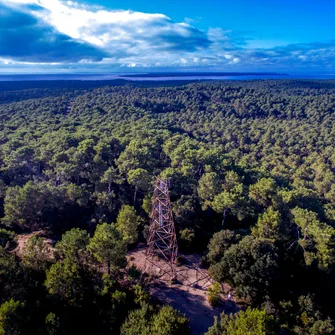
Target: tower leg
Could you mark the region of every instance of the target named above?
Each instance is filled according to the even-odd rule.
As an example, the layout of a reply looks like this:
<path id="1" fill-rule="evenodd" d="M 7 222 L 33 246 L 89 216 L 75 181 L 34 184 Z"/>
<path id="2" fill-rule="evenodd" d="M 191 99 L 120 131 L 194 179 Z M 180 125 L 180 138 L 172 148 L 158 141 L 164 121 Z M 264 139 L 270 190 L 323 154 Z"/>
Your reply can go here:
<path id="1" fill-rule="evenodd" d="M 176 235 L 168 186 L 169 184 L 167 179 L 157 179 L 154 185 L 154 193 L 151 213 L 150 218 L 149 236 L 148 243 L 147 258 L 150 258 L 150 263 L 155 263 L 154 257 L 157 256 L 165 260 L 170 268 L 170 276 L 172 280 L 176 278 L 176 264 L 178 249 Z"/>

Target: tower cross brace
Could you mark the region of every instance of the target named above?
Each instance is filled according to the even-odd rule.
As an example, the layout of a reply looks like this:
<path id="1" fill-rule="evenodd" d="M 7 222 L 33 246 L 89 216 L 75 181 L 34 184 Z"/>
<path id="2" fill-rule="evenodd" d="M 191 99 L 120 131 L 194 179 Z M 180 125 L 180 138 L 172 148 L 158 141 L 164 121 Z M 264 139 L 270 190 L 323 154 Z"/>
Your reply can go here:
<path id="1" fill-rule="evenodd" d="M 172 280 L 176 274 L 176 262 L 178 254 L 178 250 L 175 227 L 173 217 L 169 191 L 169 183 L 167 179 L 162 179 L 158 178 L 154 185 L 154 191 L 151 215 L 150 216 L 150 222 L 148 242 L 148 247 L 146 255 L 146 259 L 151 263 L 158 266 L 158 263 L 155 264 L 155 257 L 159 257 L 166 261 L 170 265 L 171 273 L 170 273 Z"/>

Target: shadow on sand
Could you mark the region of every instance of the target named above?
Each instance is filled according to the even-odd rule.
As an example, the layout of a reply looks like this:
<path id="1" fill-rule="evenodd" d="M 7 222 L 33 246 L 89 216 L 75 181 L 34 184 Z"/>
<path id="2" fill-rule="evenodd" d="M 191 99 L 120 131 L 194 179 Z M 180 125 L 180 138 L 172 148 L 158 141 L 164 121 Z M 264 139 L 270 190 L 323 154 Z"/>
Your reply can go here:
<path id="1" fill-rule="evenodd" d="M 214 316 L 219 316 L 223 311 L 227 314 L 237 312 L 239 309 L 235 302 L 227 300 L 223 300 L 221 304 L 217 308 L 213 308 L 207 303 L 206 292 L 196 292 L 204 290 L 200 289 L 190 288 L 185 290 L 178 287 L 178 284 L 174 287 L 168 286 L 165 283 L 159 282 L 150 287 L 151 294 L 158 300 L 171 305 L 183 313 L 189 318 L 190 322 L 191 331 L 193 335 L 197 335 L 204 334 L 214 322 Z"/>
<path id="2" fill-rule="evenodd" d="M 200 263 L 201 256 L 197 254 L 180 255 L 183 261 L 177 268 L 177 281 L 172 284 L 170 275 L 166 275 L 166 271 L 168 271 L 169 265 L 164 261 L 156 259 L 153 266 L 150 262 L 147 262 L 145 253 L 146 249 L 146 245 L 140 245 L 135 249 L 128 253 L 128 266 L 135 265 L 139 270 L 148 275 L 147 287 L 150 291 L 152 297 L 165 304 L 169 304 L 186 315 L 189 318 L 192 335 L 197 335 L 204 334 L 214 322 L 214 316 L 219 316 L 223 311 L 227 314 L 233 313 L 239 310 L 239 308 L 234 301 L 223 299 L 221 304 L 217 308 L 213 308 L 208 302 L 208 289 L 214 282 L 209 275 L 207 270 L 202 268 Z M 225 293 L 229 292 L 229 287 L 223 287 Z"/>

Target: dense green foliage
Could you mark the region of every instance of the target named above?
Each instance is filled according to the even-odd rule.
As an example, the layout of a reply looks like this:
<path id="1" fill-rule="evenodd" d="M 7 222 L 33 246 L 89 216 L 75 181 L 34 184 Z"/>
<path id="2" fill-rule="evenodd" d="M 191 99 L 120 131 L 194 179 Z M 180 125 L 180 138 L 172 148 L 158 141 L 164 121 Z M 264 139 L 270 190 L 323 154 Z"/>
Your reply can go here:
<path id="1" fill-rule="evenodd" d="M 23 315 L 21 312 L 23 305 L 22 303 L 12 300 L 4 303 L 0 306 L 0 335 L 14 334 L 12 335 L 20 334 L 23 327 Z"/>
<path id="2" fill-rule="evenodd" d="M 110 334 L 118 333 L 123 323 L 127 326 L 126 318 L 143 305 L 152 311 L 157 309 L 150 300 L 150 296 L 144 288 L 138 284 L 134 285 L 132 279 L 127 280 L 127 274 L 121 268 L 124 264 L 126 251 L 123 240 L 114 226 L 105 223 L 98 226 L 92 238 L 83 230 L 76 228 L 65 233 L 60 241 L 56 244 L 54 258 L 42 237 L 33 236 L 27 241 L 21 259 L 17 258 L 12 254 L 0 247 L 0 334 L 8 335 L 35 334 Z M 142 320 L 147 322 L 146 327 L 150 325 L 151 333 L 157 333 L 157 328 L 161 328 L 163 332 L 173 330 L 175 334 L 184 334 L 184 330 L 188 330 L 188 320 L 170 307 L 164 307 L 152 315 L 152 319 Z M 104 270 L 106 261 L 113 271 Z"/>
<path id="3" fill-rule="evenodd" d="M 122 236 L 123 241 L 127 244 L 133 244 L 137 242 L 138 237 L 138 233 L 137 228 L 139 224 L 139 220 L 140 220 L 137 216 L 135 211 L 131 206 L 127 205 L 126 205 L 121 208 L 116 221 L 116 228 L 120 233 Z"/>
<path id="4" fill-rule="evenodd" d="M 186 318 L 178 312 L 177 312 L 170 306 L 163 306 L 157 313 L 149 306 L 144 303 L 140 309 L 132 311 L 123 325 L 121 329 L 121 335 L 167 335 L 165 334 L 174 335 L 188 335 L 189 333 L 188 322 Z"/>
<path id="5" fill-rule="evenodd" d="M 222 314 L 219 321 L 216 317 L 213 327 L 210 328 L 206 335 L 243 335 L 245 334 L 262 335 L 278 334 L 278 330 L 276 327 L 273 316 L 268 316 L 266 310 L 261 310 L 248 308 L 245 312 L 242 311 L 233 315 L 228 316 L 224 314 Z"/>
<path id="6" fill-rule="evenodd" d="M 28 313 L 26 329 L 32 324 L 40 324 L 41 333 L 58 334 L 71 333 L 76 325 L 92 334 L 118 332 L 130 309 L 138 307 L 126 288 L 121 287 L 118 278 L 123 270 L 126 248 L 146 236 L 153 179 L 159 175 L 171 179 L 171 196 L 180 249 L 207 253 L 206 261 L 214 278 L 232 285 L 236 296 L 254 308 L 235 317 L 222 317 L 222 324 L 231 324 L 229 330 L 219 330 L 223 334 L 247 333 L 242 323 L 250 317 L 258 320 L 260 334 L 266 333 L 264 320 L 272 319 L 289 334 L 325 334 L 332 332 L 335 267 L 335 81 L 269 81 L 194 83 L 183 86 L 143 87 L 139 84 L 118 86 L 85 83 L 49 84 L 15 88 L 12 84 L 0 87 L 0 273 L 0 302 L 9 320 L 20 319 L 20 313 Z M 57 241 L 64 234 L 55 247 L 55 258 L 51 257 L 39 237 L 29 241 L 22 259 L 16 259 L 10 249 L 16 232 L 42 230 Z M 160 312 L 142 308 L 130 313 L 123 330 L 127 335 L 142 314 L 149 313 L 147 319 L 138 324 L 140 334 L 150 333 L 160 322 Z M 178 328 L 179 315 L 163 310 L 171 316 L 171 323 L 165 326 Z M 101 276 L 101 267 L 111 273 L 106 277 Z"/>
<path id="7" fill-rule="evenodd" d="M 2 247 L 6 247 L 10 245 L 14 240 L 15 236 L 15 233 L 11 231 L 4 229 L 0 229 L 0 246 Z"/>

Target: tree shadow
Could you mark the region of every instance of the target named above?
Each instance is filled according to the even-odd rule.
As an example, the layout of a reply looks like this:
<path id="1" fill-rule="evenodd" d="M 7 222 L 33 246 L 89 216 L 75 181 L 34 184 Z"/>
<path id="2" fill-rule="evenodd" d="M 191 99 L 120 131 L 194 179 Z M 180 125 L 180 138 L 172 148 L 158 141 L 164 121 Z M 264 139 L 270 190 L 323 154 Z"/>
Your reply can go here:
<path id="1" fill-rule="evenodd" d="M 221 304 L 215 308 L 212 307 L 207 303 L 206 290 L 194 288 L 193 287 L 177 286 L 172 287 L 162 282 L 157 282 L 150 287 L 150 291 L 153 297 L 159 301 L 171 305 L 176 309 L 185 314 L 189 318 L 191 331 L 193 335 L 203 334 L 207 331 L 209 327 L 213 325 L 215 316 L 219 316 L 223 312 L 228 314 L 237 312 L 239 309 L 235 302 L 228 300 L 222 300 Z"/>

